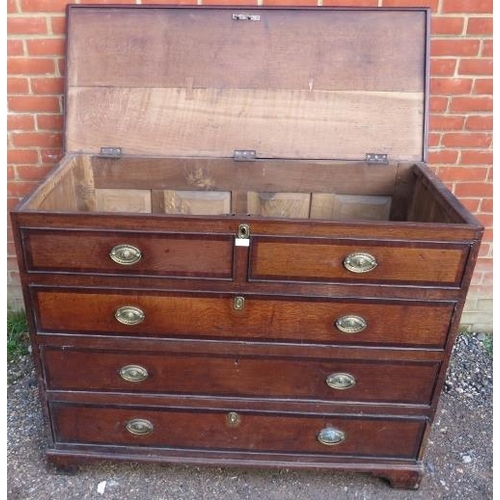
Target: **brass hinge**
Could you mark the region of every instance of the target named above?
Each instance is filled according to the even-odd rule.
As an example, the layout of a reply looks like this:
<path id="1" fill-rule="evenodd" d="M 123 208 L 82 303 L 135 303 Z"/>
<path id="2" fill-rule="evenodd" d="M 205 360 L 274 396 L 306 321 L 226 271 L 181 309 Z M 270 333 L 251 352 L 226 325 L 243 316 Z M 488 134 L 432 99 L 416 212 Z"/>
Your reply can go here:
<path id="1" fill-rule="evenodd" d="M 256 159 L 256 151 L 254 150 L 234 150 L 233 155 L 233 160 L 236 161 L 255 161 Z"/>
<path id="2" fill-rule="evenodd" d="M 101 147 L 99 156 L 103 157 L 112 158 L 120 158 L 122 155 L 122 151 L 121 147 Z"/>
<path id="3" fill-rule="evenodd" d="M 365 158 L 366 163 L 371 164 L 387 164 L 389 163 L 387 154 L 379 153 L 366 153 Z"/>

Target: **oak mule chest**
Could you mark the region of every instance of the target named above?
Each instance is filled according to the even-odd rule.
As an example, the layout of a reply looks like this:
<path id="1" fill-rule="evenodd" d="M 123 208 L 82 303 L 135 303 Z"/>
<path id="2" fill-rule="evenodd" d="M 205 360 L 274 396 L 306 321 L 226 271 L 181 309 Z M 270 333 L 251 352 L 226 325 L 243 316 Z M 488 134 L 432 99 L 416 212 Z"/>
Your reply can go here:
<path id="1" fill-rule="evenodd" d="M 483 229 L 426 166 L 429 12 L 424 9 L 326 9 L 85 6 L 72 4 L 68 9 L 67 67 L 65 109 L 65 155 L 53 173 L 11 214 L 48 438 L 47 458 L 60 467 L 96 459 L 366 471 L 388 479 L 394 487 L 417 488 L 423 473 L 423 452 L 442 386 Z"/>

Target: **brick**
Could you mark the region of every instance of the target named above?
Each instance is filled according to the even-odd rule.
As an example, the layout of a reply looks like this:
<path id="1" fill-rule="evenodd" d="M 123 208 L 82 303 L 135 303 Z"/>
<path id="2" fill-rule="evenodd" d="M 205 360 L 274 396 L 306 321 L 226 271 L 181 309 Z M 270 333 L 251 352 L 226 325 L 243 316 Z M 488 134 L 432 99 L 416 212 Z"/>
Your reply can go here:
<path id="1" fill-rule="evenodd" d="M 7 180 L 10 181 L 14 180 L 16 175 L 16 174 L 15 170 L 13 166 L 7 166 Z"/>
<path id="2" fill-rule="evenodd" d="M 349 5 L 352 6 L 359 6 L 363 7 L 378 6 L 378 0 L 351 0 L 353 1 L 349 1 Z M 324 0 L 323 3 L 324 6 L 339 6 L 346 5 L 346 1 L 342 2 L 341 0 Z"/>
<path id="3" fill-rule="evenodd" d="M 489 115 L 490 116 L 468 116 L 466 120 L 465 127 L 468 130 L 493 130 L 493 116 Z"/>
<path id="4" fill-rule="evenodd" d="M 436 95 L 463 94 L 469 94 L 472 88 L 473 80 L 469 78 L 431 78 L 430 85 L 430 90 L 431 94 Z"/>
<path id="5" fill-rule="evenodd" d="M 49 58 L 41 58 L 15 57 L 7 58 L 7 73 L 10 75 L 16 75 L 49 74 L 54 73 L 55 69 L 54 60 Z"/>
<path id="6" fill-rule="evenodd" d="M 477 213 L 475 215 L 481 224 L 486 227 L 491 227 L 493 224 L 493 214 Z"/>
<path id="7" fill-rule="evenodd" d="M 460 116 L 438 115 L 431 115 L 429 123 L 430 130 L 436 131 L 437 130 L 462 130 L 465 122 L 465 117 Z"/>
<path id="8" fill-rule="evenodd" d="M 51 16 L 49 19 L 50 28 L 51 32 L 55 35 L 64 35 L 66 32 L 66 17 L 64 16 Z M 149 0 L 148 3 L 150 3 Z"/>
<path id="9" fill-rule="evenodd" d="M 26 196 L 32 192 L 35 188 L 37 184 L 36 182 L 24 181 L 16 181 L 14 182 L 10 182 L 7 187 L 7 193 L 8 197 L 13 197 L 22 198 Z"/>
<path id="10" fill-rule="evenodd" d="M 492 135 L 487 133 L 480 133 L 458 132 L 443 133 L 442 144 L 447 147 L 469 147 L 486 148 L 490 146 L 492 139 Z"/>
<path id="11" fill-rule="evenodd" d="M 462 182 L 456 184 L 455 189 L 455 193 L 457 197 L 492 197 L 493 193 L 492 184 L 485 182 Z"/>
<path id="12" fill-rule="evenodd" d="M 431 147 L 436 147 L 440 145 L 441 138 L 441 134 L 437 133 L 432 133 L 432 132 L 428 134 L 428 146 Z"/>
<path id="13" fill-rule="evenodd" d="M 493 199 L 489 198 L 490 199 L 482 199 L 481 201 L 480 208 L 479 210 L 484 213 L 493 213 Z"/>
<path id="14" fill-rule="evenodd" d="M 57 66 L 59 74 L 59 75 L 64 77 L 66 68 L 66 63 L 65 58 L 61 58 L 57 60 Z"/>
<path id="15" fill-rule="evenodd" d="M 492 13 L 493 7 L 493 0 L 443 0 L 441 11 L 443 13 Z"/>
<path id="16" fill-rule="evenodd" d="M 430 96 L 429 101 L 429 109 L 431 113 L 434 112 L 444 112 L 447 110 L 448 104 L 448 98 L 446 97 L 440 97 Z"/>
<path id="17" fill-rule="evenodd" d="M 491 264 L 486 267 L 485 265 L 485 270 L 481 269 L 484 266 L 480 266 L 480 262 L 479 258 L 476 264 L 476 266 L 477 271 L 476 272 L 479 276 L 479 283 L 480 283 L 487 286 L 479 287 L 476 284 L 476 295 L 483 297 L 491 296 L 491 294 L 485 293 L 484 294 L 485 289 L 489 290 L 493 284 L 494 283 L 484 283 L 484 273 L 488 273 L 491 268 Z M 486 259 L 482 259 L 480 260 L 485 260 Z"/>
<path id="18" fill-rule="evenodd" d="M 431 26 L 431 30 L 432 34 L 437 35 L 459 35 L 463 33 L 464 25 L 464 18 L 460 17 L 441 17 L 435 16 L 432 20 Z"/>
<path id="19" fill-rule="evenodd" d="M 480 244 L 480 249 L 478 255 L 478 257 L 491 257 L 492 255 L 492 246 L 491 244 L 486 242 L 482 242 L 481 246 Z"/>
<path id="20" fill-rule="evenodd" d="M 263 5 L 266 5 L 270 6 L 274 5 L 305 6 L 317 6 L 318 4 L 317 0 L 288 0 L 290 1 L 284 0 L 263 0 Z M 216 0 L 203 0 L 203 4 L 207 5 L 211 4 L 214 5 L 221 4 Z M 237 0 L 238 5 L 245 5 L 245 0 Z M 336 5 L 335 3 L 331 5 Z"/>
<path id="21" fill-rule="evenodd" d="M 38 162 L 38 151 L 31 149 L 7 149 L 7 162 L 10 164 L 34 164 Z"/>
<path id="22" fill-rule="evenodd" d="M 430 151 L 428 156 L 428 160 L 430 164 L 454 164 L 458 161 L 459 152 L 448 148 L 436 151 Z"/>
<path id="23" fill-rule="evenodd" d="M 76 3 L 76 0 L 20 0 L 22 12 L 30 13 L 41 12 L 64 12 L 66 4 Z M 125 3 L 121 1 L 116 3 Z"/>
<path id="24" fill-rule="evenodd" d="M 18 177 L 23 180 L 39 181 L 45 178 L 49 174 L 52 169 L 52 166 L 40 165 L 35 166 L 31 165 L 23 165 L 21 166 L 17 166 L 16 169 Z"/>
<path id="25" fill-rule="evenodd" d="M 62 148 L 52 148 L 50 149 L 40 149 L 41 162 L 45 164 L 54 164 L 58 162 L 62 159 L 63 155 Z"/>
<path id="26" fill-rule="evenodd" d="M 9 131 L 14 130 L 33 130 L 35 125 L 35 121 L 33 115 L 21 114 L 16 115 L 7 115 L 7 128 Z"/>
<path id="27" fill-rule="evenodd" d="M 176 4 L 192 5 L 196 5 L 198 1 L 194 0 L 162 0 L 147 0 L 147 2 L 143 2 L 143 3 L 152 4 L 156 4 L 160 5 L 167 4 L 173 5 L 172 4 L 178 5 Z M 250 5 L 254 4 L 254 6 L 257 2 L 253 2 L 249 0 L 247 4 Z M 222 1 L 218 3 L 222 4 Z"/>
<path id="28" fill-rule="evenodd" d="M 31 78 L 31 87 L 34 94 L 54 94 L 59 95 L 64 93 L 64 79 L 60 77 L 55 77 L 53 78 Z"/>
<path id="29" fill-rule="evenodd" d="M 56 56 L 60 56 L 64 55 L 65 51 L 65 42 L 64 38 L 53 38 L 49 39 L 37 39 L 27 40 L 27 47 L 29 55 L 34 56 L 48 56 L 52 55 Z"/>
<path id="30" fill-rule="evenodd" d="M 114 0 L 84 0 L 86 1 L 81 1 L 81 3 L 90 4 L 115 4 L 113 5 L 120 4 L 136 4 L 136 0 L 118 0 L 120 1 Z M 146 3 L 150 3 L 148 2 L 143 2 Z"/>
<path id="31" fill-rule="evenodd" d="M 474 83 L 473 89 L 473 93 L 476 94 L 483 94 L 492 95 L 493 93 L 493 79 L 476 79 Z"/>
<path id="32" fill-rule="evenodd" d="M 15 244 L 12 242 L 10 242 L 6 245 L 7 249 L 7 256 L 15 256 L 16 254 Z"/>
<path id="33" fill-rule="evenodd" d="M 439 177 L 444 181 L 452 181 L 456 182 L 469 181 L 485 181 L 487 174 L 487 167 L 469 167 L 457 166 L 443 167 L 439 166 Z"/>
<path id="34" fill-rule="evenodd" d="M 458 68 L 458 73 L 462 75 L 493 75 L 493 59 L 481 58 L 483 59 L 464 59 L 460 60 Z"/>
<path id="35" fill-rule="evenodd" d="M 483 312 L 477 312 L 464 310 L 460 323 L 462 328 L 467 327 L 467 331 L 472 332 L 492 333 L 493 326 L 492 322 L 493 320 L 491 316 Z"/>
<path id="36" fill-rule="evenodd" d="M 436 58 L 432 58 L 430 62 L 430 72 L 432 76 L 450 76 L 454 75 L 457 63 L 457 59 Z"/>
<path id="37" fill-rule="evenodd" d="M 477 306 L 479 311 L 488 311 L 493 309 L 493 299 L 478 299 Z"/>
<path id="38" fill-rule="evenodd" d="M 7 0 L 7 13 L 17 13 L 18 11 L 16 0 Z"/>
<path id="39" fill-rule="evenodd" d="M 492 271 L 492 259 L 488 258 L 479 258 L 477 261 L 476 265 L 476 269 L 480 271 L 484 274 L 490 274 Z"/>
<path id="40" fill-rule="evenodd" d="M 471 17 L 468 19 L 467 30 L 467 34 L 472 35 L 493 35 L 493 17 Z"/>
<path id="41" fill-rule="evenodd" d="M 489 242 L 493 241 L 493 229 L 491 228 L 485 228 L 483 235 L 483 241 L 485 241 Z"/>
<path id="42" fill-rule="evenodd" d="M 63 122 L 64 120 L 62 115 L 58 114 L 49 114 L 47 115 L 37 115 L 36 120 L 37 126 L 39 130 L 62 130 L 63 126 Z"/>
<path id="43" fill-rule="evenodd" d="M 19 77 L 7 77 L 7 94 L 25 94 L 29 92 L 29 83 L 27 78 Z"/>
<path id="44" fill-rule="evenodd" d="M 491 40 L 483 40 L 483 46 L 481 52 L 481 56 L 486 57 L 493 57 L 493 41 Z"/>
<path id="45" fill-rule="evenodd" d="M 7 34 L 12 35 L 39 34 L 47 34 L 47 23 L 45 18 L 41 17 L 7 17 Z"/>
<path id="46" fill-rule="evenodd" d="M 480 40 L 464 39 L 435 39 L 431 41 L 431 56 L 474 56 L 479 54 L 480 44 Z"/>
<path id="47" fill-rule="evenodd" d="M 438 7 L 439 3 L 439 0 L 382 0 L 382 6 L 387 7 L 430 7 L 433 12 L 437 12 Z M 351 1 L 344 1 L 343 5 L 349 4 L 350 6 Z"/>
<path id="48" fill-rule="evenodd" d="M 11 40 L 7 40 L 7 55 L 10 56 L 20 56 L 24 55 L 24 48 L 22 40 L 15 39 L 9 39 Z"/>
<path id="49" fill-rule="evenodd" d="M 450 104 L 450 111 L 458 113 L 464 112 L 479 111 L 493 111 L 493 99 L 490 97 L 454 97 Z"/>
<path id="50" fill-rule="evenodd" d="M 475 213 L 478 211 L 480 203 L 480 199 L 474 198 L 470 198 L 466 199 L 462 199 L 461 202 L 467 209 L 473 213 Z"/>
<path id="51" fill-rule="evenodd" d="M 480 165 L 482 164 L 487 165 L 491 165 L 493 162 L 493 153 L 490 151 L 474 151 L 462 150 L 461 152 L 460 163 L 468 165 Z"/>
<path id="52" fill-rule="evenodd" d="M 49 148 L 60 147 L 62 144 L 62 134 L 54 132 L 24 132 L 22 133 L 17 133 L 13 134 L 13 142 L 15 147 L 44 147 Z"/>
<path id="53" fill-rule="evenodd" d="M 230 3 L 233 5 L 252 5 L 252 2 L 256 6 L 257 2 L 256 0 L 252 1 L 238 0 L 234 0 Z M 203 5 L 221 5 L 221 2 L 216 0 L 203 0 Z M 304 4 L 307 5 L 312 5 L 316 6 L 317 2 L 313 4 Z M 293 5 L 293 1 L 292 3 L 289 5 Z"/>
<path id="54" fill-rule="evenodd" d="M 26 112 L 49 112 L 56 113 L 60 112 L 59 98 L 54 96 L 12 96 L 8 98 L 9 111 Z"/>

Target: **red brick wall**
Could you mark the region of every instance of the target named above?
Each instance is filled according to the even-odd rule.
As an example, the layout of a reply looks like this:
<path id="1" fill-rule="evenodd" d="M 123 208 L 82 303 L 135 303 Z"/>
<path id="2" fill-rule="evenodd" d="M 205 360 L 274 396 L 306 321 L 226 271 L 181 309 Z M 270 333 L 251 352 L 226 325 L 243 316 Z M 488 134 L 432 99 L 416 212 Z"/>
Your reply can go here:
<path id="1" fill-rule="evenodd" d="M 7 62 L 8 120 L 8 208 L 12 207 L 25 195 L 30 193 L 61 157 L 62 131 L 62 95 L 64 72 L 64 37 L 65 23 L 64 8 L 67 3 L 102 3 L 145 4 L 188 3 L 253 5 L 366 6 L 430 6 L 432 11 L 429 163 L 450 188 L 486 227 L 485 235 L 462 323 L 476 329 L 490 330 L 492 322 L 492 24 L 492 0 L 231 0 L 199 0 L 174 2 L 153 0 L 7 0 L 8 58 Z M 8 236 L 8 290 L 10 302 L 19 306 L 20 288 L 10 230 Z"/>

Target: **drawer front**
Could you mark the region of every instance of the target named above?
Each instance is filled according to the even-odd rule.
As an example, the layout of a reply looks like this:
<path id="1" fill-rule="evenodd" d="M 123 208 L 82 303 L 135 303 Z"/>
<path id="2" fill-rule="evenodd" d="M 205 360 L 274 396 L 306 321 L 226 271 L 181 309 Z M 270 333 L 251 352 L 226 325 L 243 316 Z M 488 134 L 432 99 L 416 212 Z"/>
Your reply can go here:
<path id="1" fill-rule="evenodd" d="M 34 289 L 33 294 L 37 317 L 37 328 L 43 332 L 80 332 L 84 333 L 181 337 L 270 340 L 338 344 L 369 345 L 424 346 L 443 347 L 454 308 L 454 303 L 416 303 L 409 301 L 398 301 L 394 303 L 384 303 L 371 300 L 340 301 L 285 299 L 266 297 L 229 295 L 223 296 L 157 294 L 120 293 L 115 290 L 106 293 L 101 290 L 97 293 Z M 142 311 L 143 317 L 138 324 L 124 324 L 116 318 L 117 313 L 124 308 L 130 307 Z"/>
<path id="2" fill-rule="evenodd" d="M 321 400 L 332 401 L 401 403 L 428 405 L 430 402 L 439 366 L 439 362 L 421 361 L 372 361 L 368 360 L 279 358 L 266 356 L 216 355 L 209 356 L 163 352 L 152 354 L 137 352 L 105 352 L 67 348 L 46 347 L 42 351 L 48 388 L 56 390 L 86 390 L 209 395 Z"/>
<path id="3" fill-rule="evenodd" d="M 233 235 L 168 234 L 128 232 L 23 230 L 23 237 L 26 265 L 29 271 L 43 272 L 50 271 L 156 276 L 222 278 L 231 279 L 233 271 Z"/>
<path id="4" fill-rule="evenodd" d="M 263 237 L 252 237 L 249 273 L 249 279 L 258 280 L 310 281 L 331 282 L 406 283 L 425 285 L 439 284 L 453 286 L 460 285 L 469 248 L 468 245 L 451 244 L 413 243 L 402 244 L 369 242 L 365 240 L 344 242 L 333 240 L 327 244 L 324 240 L 309 240 Z"/>
<path id="5" fill-rule="evenodd" d="M 174 449 L 225 450 L 237 451 L 303 453 L 360 457 L 369 456 L 416 459 L 425 426 L 425 420 L 382 417 L 318 416 L 263 414 L 246 411 L 242 412 L 190 411 L 177 409 L 111 408 L 51 403 L 51 415 L 57 443 L 71 443 L 162 447 Z M 339 441 L 335 444 L 322 444 L 318 437 L 327 442 Z"/>

